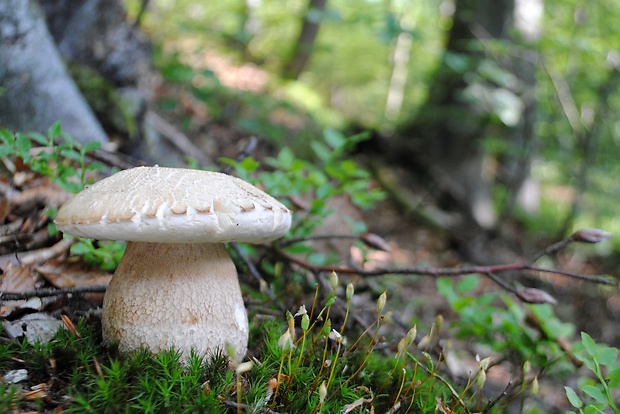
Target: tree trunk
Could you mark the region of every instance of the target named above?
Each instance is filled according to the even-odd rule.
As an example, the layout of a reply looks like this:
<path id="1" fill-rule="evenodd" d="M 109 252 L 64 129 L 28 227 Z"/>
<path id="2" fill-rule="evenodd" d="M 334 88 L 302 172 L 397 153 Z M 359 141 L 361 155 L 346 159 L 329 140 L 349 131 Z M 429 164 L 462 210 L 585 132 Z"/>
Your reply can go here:
<path id="1" fill-rule="evenodd" d="M 326 6 L 327 0 L 310 0 L 308 6 L 300 33 L 289 61 L 284 64 L 283 71 L 283 76 L 288 79 L 297 79 L 304 70 L 312 53 L 313 46 L 321 24 L 322 16 Z"/>
<path id="2" fill-rule="evenodd" d="M 488 52 L 488 43 L 494 41 L 508 41 L 510 32 L 514 26 L 515 0 L 457 0 L 452 27 L 449 33 L 445 50 L 430 88 L 427 100 L 414 119 L 397 130 L 388 143 L 391 147 L 391 152 L 403 166 L 417 165 L 416 175 L 422 171 L 439 186 L 439 199 L 448 196 L 449 203 L 467 212 L 474 222 L 484 228 L 491 228 L 496 224 L 497 216 L 491 195 L 491 187 L 496 176 L 489 166 L 495 164 L 483 146 L 484 140 L 490 138 L 496 141 L 511 141 L 518 137 L 532 139 L 532 120 L 525 117 L 523 96 L 532 86 L 531 68 L 524 71 L 522 76 L 514 76 L 514 61 L 507 65 L 504 59 Z M 529 172 L 529 161 L 526 154 L 520 154 L 518 171 L 521 176 Z M 513 84 L 508 80 L 500 81 L 487 73 L 489 67 L 497 69 L 508 78 L 517 80 Z M 515 143 L 507 142 L 507 149 Z M 516 156 L 513 148 L 511 157 Z"/>
<path id="3" fill-rule="evenodd" d="M 2 88 L 0 95 L 0 125 L 15 130 L 45 132 L 54 121 L 61 120 L 64 130 L 73 136 L 78 142 L 107 141 L 107 136 L 73 81 L 69 76 L 47 28 L 43 15 L 35 0 L 5 0 L 0 2 L 0 84 Z"/>

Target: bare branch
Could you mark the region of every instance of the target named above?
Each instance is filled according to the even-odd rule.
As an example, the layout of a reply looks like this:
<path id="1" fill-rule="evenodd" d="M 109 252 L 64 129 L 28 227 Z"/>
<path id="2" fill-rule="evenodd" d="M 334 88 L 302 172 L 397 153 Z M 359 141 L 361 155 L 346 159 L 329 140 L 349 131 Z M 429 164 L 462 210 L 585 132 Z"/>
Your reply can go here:
<path id="1" fill-rule="evenodd" d="M 90 293 L 96 293 L 105 292 L 107 288 L 107 285 L 94 285 L 92 286 L 88 286 L 69 288 L 64 288 L 60 289 L 54 288 L 49 288 L 23 292 L 8 292 L 0 291 L 0 302 L 15 300 L 25 300 L 34 297 L 47 297 L 71 294 Z"/>

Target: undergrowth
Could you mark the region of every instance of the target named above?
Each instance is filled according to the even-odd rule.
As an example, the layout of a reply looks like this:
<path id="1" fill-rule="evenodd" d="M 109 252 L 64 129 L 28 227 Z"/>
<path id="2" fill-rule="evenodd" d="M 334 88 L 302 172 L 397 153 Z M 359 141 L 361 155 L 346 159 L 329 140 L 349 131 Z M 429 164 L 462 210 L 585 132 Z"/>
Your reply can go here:
<path id="1" fill-rule="evenodd" d="M 155 356 L 142 352 L 119 356 L 113 346 L 102 346 L 99 320 L 81 318 L 74 327 L 70 323 L 46 344 L 29 345 L 25 342 L 0 342 L 0 371 L 4 373 L 25 369 L 29 379 L 16 385 L 4 386 L 0 395 L 0 407 L 5 412 L 20 410 L 52 411 L 61 409 L 65 412 L 88 413 L 151 412 L 220 412 L 231 411 L 316 413 L 389 411 L 401 407 L 413 412 L 434 412 L 437 404 L 444 404 L 455 412 L 469 412 L 453 388 L 438 379 L 439 375 L 429 354 L 421 361 L 410 352 L 416 335 L 415 327 L 396 345 L 396 351 L 377 348 L 382 344 L 378 334 L 384 316 L 385 294 L 377 302 L 377 319 L 373 325 L 355 338 L 346 317 L 337 327 L 330 317 L 331 309 L 339 304 L 349 311 L 354 289 L 349 285 L 344 299 L 331 294 L 321 308 L 314 302 L 314 314 L 303 306 L 295 314 L 287 313 L 286 319 L 251 324 L 252 351 L 251 361 L 230 367 L 227 355 L 219 354 L 205 360 L 193 355 L 185 364 L 179 362 L 179 354 L 172 350 Z"/>
<path id="2" fill-rule="evenodd" d="M 539 375 L 564 375 L 575 368 L 566 362 L 572 355 L 592 371 L 590 375 L 582 374 L 576 387 L 566 387 L 567 401 L 580 413 L 616 411 L 619 373 L 616 349 L 597 344 L 584 333 L 581 346 L 573 352 L 564 339 L 572 335 L 572 325 L 560 323 L 551 306 L 525 305 L 507 294 L 476 294 L 477 278 L 440 279 L 437 287 L 459 319 L 450 329 L 456 339 L 472 339 L 495 357 L 477 358 L 477 367 L 462 377 L 450 376 L 441 342 L 441 315 L 420 339 L 415 326 L 399 339 L 390 334 L 385 311 L 387 292 L 378 296 L 374 319 L 364 325 L 362 312 L 353 305 L 355 295 L 353 283 L 342 287 L 337 274 L 333 272 L 323 290 L 317 287 L 312 301 L 268 322 L 253 309 L 249 348 L 247 361 L 233 367 L 225 353 L 203 360 L 194 355 L 185 365 L 173 350 L 155 356 L 141 352 L 129 355 L 118 354 L 113 345 L 102 343 L 99 318 L 75 318 L 76 327 L 65 317 L 65 327 L 47 344 L 29 345 L 26 340 L 11 340 L 0 334 L 0 372 L 6 379 L 0 383 L 0 412 L 34 411 L 43 412 L 57 411 L 102 413 L 133 412 L 227 412 L 356 413 L 387 412 L 446 413 L 505 412 L 507 405 L 519 400 L 522 412 L 539 413 L 531 403 L 537 396 Z M 309 208 L 296 217 L 291 237 L 307 237 L 330 212 L 325 203 L 333 195 L 348 194 L 358 206 L 367 207 L 381 197 L 380 191 L 368 187 L 368 173 L 344 156 L 363 136 L 348 137 L 326 130 L 323 137 L 312 145 L 316 157 L 314 162 L 299 159 L 287 148 L 265 162 L 271 171 L 260 170 L 257 161 L 247 158 L 239 163 L 224 160 L 243 178 L 260 182 L 276 194 L 288 190 L 313 196 Z M 76 192 L 89 182 L 89 172 L 103 169 L 102 165 L 87 159 L 97 144 L 81 147 L 64 134 L 59 124 L 51 126 L 47 136 L 0 131 L 0 153 L 6 166 L 22 164 L 68 191 Z M 71 250 L 93 265 L 113 270 L 122 254 L 122 245 L 79 239 Z M 487 371 L 503 361 L 520 368 L 508 397 L 490 397 L 485 391 Z M 316 254 L 302 242 L 285 247 L 289 253 L 311 257 L 314 263 L 328 264 L 330 258 Z M 261 271 L 269 276 L 281 276 L 282 264 L 262 260 Z M 284 284 L 304 277 L 294 272 L 273 285 L 276 291 L 286 292 Z M 11 383 L 6 377 L 21 372 L 25 379 Z M 266 301 L 262 291 L 249 294 Z M 353 223 L 353 230 L 364 231 L 363 225 Z"/>

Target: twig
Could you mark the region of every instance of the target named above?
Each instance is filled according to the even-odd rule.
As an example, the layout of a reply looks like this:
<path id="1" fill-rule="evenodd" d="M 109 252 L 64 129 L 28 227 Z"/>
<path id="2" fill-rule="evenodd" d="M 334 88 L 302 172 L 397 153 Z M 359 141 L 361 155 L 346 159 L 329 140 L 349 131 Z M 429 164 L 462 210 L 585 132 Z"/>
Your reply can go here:
<path id="1" fill-rule="evenodd" d="M 277 242 L 280 247 L 286 247 L 297 243 L 314 240 L 322 240 L 327 239 L 331 240 L 336 239 L 360 239 L 360 235 L 352 234 L 322 234 L 318 235 L 310 235 L 306 236 L 287 239 Z"/>
<path id="2" fill-rule="evenodd" d="M 267 282 L 265 281 L 256 267 L 239 248 L 238 243 L 229 243 L 230 246 L 246 265 L 251 275 L 256 279 L 259 284 L 260 290 L 264 292 L 271 300 L 275 299 L 275 296 L 271 289 L 268 286 Z"/>
<path id="3" fill-rule="evenodd" d="M 566 247 L 574 241 L 571 236 L 569 238 L 553 244 L 549 246 L 537 253 L 533 255 L 533 256 L 529 263 L 532 264 L 542 257 L 544 256 L 548 256 L 561 250 Z"/>
<path id="4" fill-rule="evenodd" d="M 224 399 L 220 399 L 220 402 L 225 405 L 232 408 L 239 409 L 246 411 L 256 412 L 257 408 L 258 407 L 251 406 L 246 404 L 242 404 L 232 401 Z M 274 411 L 266 407 L 264 407 L 263 409 L 262 407 L 262 412 L 266 414 L 279 414 L 279 412 Z"/>
<path id="5" fill-rule="evenodd" d="M 246 158 L 250 156 L 252 152 L 256 149 L 258 143 L 258 139 L 254 136 L 250 136 L 248 142 L 241 152 L 238 155 L 235 160 L 236 164 L 242 161 Z M 233 167 L 232 165 L 228 165 L 220 170 L 223 173 L 228 174 L 232 171 Z"/>
<path id="6" fill-rule="evenodd" d="M 356 274 L 366 277 L 382 276 L 388 274 L 412 275 L 438 277 L 441 276 L 461 276 L 471 274 L 480 274 L 487 275 L 490 273 L 498 273 L 510 271 L 536 271 L 544 273 L 553 273 L 594 283 L 617 286 L 617 282 L 604 276 L 590 276 L 557 269 L 550 269 L 531 265 L 527 262 L 521 263 L 481 266 L 464 266 L 445 268 L 412 267 L 392 268 L 380 268 L 372 270 L 367 270 L 355 267 L 341 266 L 329 266 L 313 265 L 301 259 L 288 254 L 282 251 L 277 252 L 286 259 L 304 268 L 317 272 L 328 272 L 335 271 L 336 273 L 351 274 Z"/>
<path id="7" fill-rule="evenodd" d="M 15 300 L 25 300 L 34 297 L 47 297 L 64 295 L 68 294 L 91 293 L 98 293 L 105 292 L 107 288 L 107 285 L 95 285 L 91 286 L 87 286 L 70 288 L 64 288 L 60 289 L 54 288 L 49 288 L 23 292 L 8 292 L 0 291 L 0 302 Z"/>
<path id="8" fill-rule="evenodd" d="M 22 256 L 19 260 L 21 264 L 29 266 L 44 262 L 63 254 L 70 248 L 75 239 L 65 238 L 56 243 L 50 247 L 40 249 L 28 252 L 26 255 Z"/>
<path id="9" fill-rule="evenodd" d="M 86 156 L 94 160 L 99 161 L 111 167 L 116 167 L 122 170 L 133 168 L 140 165 L 144 165 L 144 163 L 140 161 L 131 158 L 126 155 L 108 151 L 102 149 L 99 149 L 86 153 Z M 131 160 L 127 162 L 124 158 L 128 158 Z"/>
<path id="10" fill-rule="evenodd" d="M 504 289 L 512 293 L 517 293 L 517 289 L 516 289 L 512 286 L 496 275 L 491 272 L 484 275 L 487 277 Z"/>
<path id="11" fill-rule="evenodd" d="M 149 1 L 150 0 L 141 0 L 140 8 L 133 25 L 135 27 L 139 27 L 141 23 L 143 17 L 146 11 Z"/>
<path id="12" fill-rule="evenodd" d="M 490 400 L 483 410 L 482 413 L 488 413 L 502 398 L 506 398 L 507 397 L 509 388 L 513 385 L 513 379 L 511 378 L 508 382 L 506 386 L 501 393 L 496 396 L 495 398 Z"/>

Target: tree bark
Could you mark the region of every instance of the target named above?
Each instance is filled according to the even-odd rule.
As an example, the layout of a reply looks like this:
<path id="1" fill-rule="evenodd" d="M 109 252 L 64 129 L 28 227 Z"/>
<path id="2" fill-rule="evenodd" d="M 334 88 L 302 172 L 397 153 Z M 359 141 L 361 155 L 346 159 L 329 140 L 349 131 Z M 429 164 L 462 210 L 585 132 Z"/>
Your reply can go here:
<path id="1" fill-rule="evenodd" d="M 5 0 L 0 3 L 0 84 L 2 88 L 0 96 L 0 125 L 15 130 L 45 132 L 54 121 L 61 120 L 64 130 L 70 134 L 79 142 L 84 143 L 92 141 L 107 142 L 107 136 L 73 81 L 69 76 L 47 28 L 43 15 L 35 0 Z"/>
<path id="2" fill-rule="evenodd" d="M 283 66 L 283 76 L 288 79 L 297 79 L 304 70 L 311 56 L 314 43 L 319 30 L 322 18 L 321 18 L 326 6 L 327 0 L 310 0 L 308 6 L 300 33 L 295 45 L 289 61 Z"/>
<path id="3" fill-rule="evenodd" d="M 403 166 L 417 165 L 416 174 L 422 171 L 439 186 L 439 198 L 447 196 L 451 204 L 459 206 L 482 228 L 491 228 L 496 224 L 497 216 L 491 195 L 491 187 L 496 176 L 488 173 L 489 157 L 482 144 L 485 137 L 510 140 L 520 123 L 524 133 L 531 134 L 531 124 L 526 127 L 522 108 L 521 83 L 516 86 L 490 79 L 483 72 L 484 65 L 490 63 L 500 66 L 507 73 L 514 68 L 485 53 L 486 43 L 492 41 L 508 41 L 511 30 L 514 26 L 515 0 L 457 0 L 453 19 L 453 25 L 448 35 L 446 47 L 430 88 L 427 100 L 418 112 L 415 118 L 398 129 L 388 142 L 391 147 L 391 152 Z M 497 100 L 507 103 L 505 113 L 497 109 Z M 526 163 L 521 167 L 526 168 L 530 164 Z"/>

